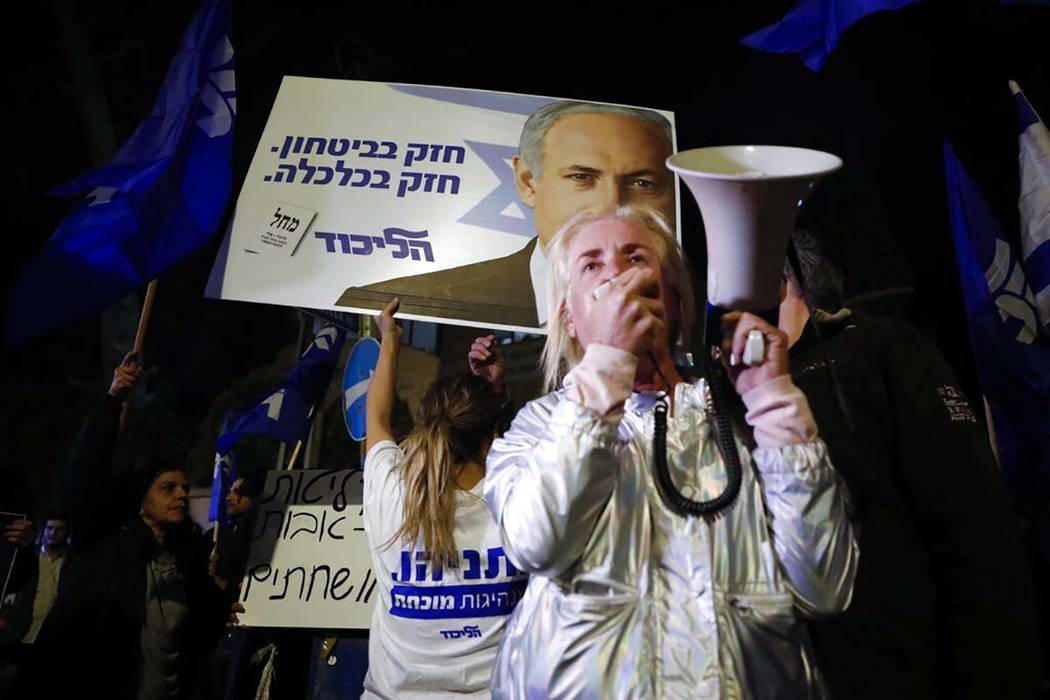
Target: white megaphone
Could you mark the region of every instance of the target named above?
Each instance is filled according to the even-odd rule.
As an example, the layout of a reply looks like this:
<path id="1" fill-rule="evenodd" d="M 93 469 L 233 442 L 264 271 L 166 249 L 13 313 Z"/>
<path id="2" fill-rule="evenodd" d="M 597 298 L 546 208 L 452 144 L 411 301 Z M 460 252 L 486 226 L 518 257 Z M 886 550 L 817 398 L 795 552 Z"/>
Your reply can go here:
<path id="1" fill-rule="evenodd" d="M 704 223 L 707 245 L 707 345 L 717 345 L 721 338 L 721 316 L 730 309 L 757 313 L 776 325 L 781 275 L 790 235 L 794 227 L 798 210 L 819 182 L 820 178 L 842 167 L 842 159 L 825 152 L 801 148 L 777 146 L 720 146 L 687 150 L 668 157 L 667 166 L 681 177 L 698 203 Z"/>

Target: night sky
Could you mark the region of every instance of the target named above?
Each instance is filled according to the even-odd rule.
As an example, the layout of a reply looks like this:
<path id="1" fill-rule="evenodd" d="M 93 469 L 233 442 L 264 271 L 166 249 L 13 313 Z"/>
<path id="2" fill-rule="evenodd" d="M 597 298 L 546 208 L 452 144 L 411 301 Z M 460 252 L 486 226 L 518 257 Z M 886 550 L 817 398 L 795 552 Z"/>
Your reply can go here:
<path id="1" fill-rule="evenodd" d="M 778 19 L 794 2 L 732 3 L 737 9 L 699 9 L 713 3 L 643 3 L 633 10 L 614 10 L 612 3 L 495 5 L 454 12 L 437 3 L 340 3 L 338 7 L 307 3 L 277 9 L 258 3 L 236 2 L 234 20 L 238 116 L 235 128 L 235 189 L 246 171 L 283 74 L 466 87 L 653 106 L 676 112 L 679 148 L 736 143 L 767 143 L 820 148 L 843 157 L 845 169 L 824 183 L 804 211 L 803 224 L 824 235 L 847 276 L 847 296 L 908 288 L 860 307 L 909 319 L 939 345 L 973 396 L 977 389 L 958 287 L 944 191 L 942 145 L 948 139 L 990 200 L 1008 236 L 1018 233 L 1016 119 L 1006 80 L 1018 80 L 1038 112 L 1050 115 L 1050 62 L 1046 54 L 1050 7 L 933 0 L 869 17 L 849 30 L 821 73 L 810 72 L 795 56 L 764 54 L 740 45 L 737 39 Z M 6 25 L 7 132 L 4 190 L 8 245 L 0 270 L 5 289 L 45 242 L 71 203 L 47 196 L 44 190 L 105 161 L 147 113 L 197 3 L 84 2 L 48 0 L 22 8 L 23 21 Z M 151 390 L 171 418 L 170 430 L 193 436 L 213 400 L 237 376 L 272 360 L 277 349 L 295 339 L 297 323 L 290 310 L 201 298 L 218 239 L 162 277 L 147 347 Z M 84 409 L 103 389 L 114 350 L 102 351 L 109 334 L 95 315 L 4 354 L 3 390 L 8 399 L 0 418 L 9 453 L 5 469 L 23 473 L 30 492 L 38 491 L 59 462 Z M 694 202 L 683 193 L 685 246 L 695 262 L 703 261 Z"/>

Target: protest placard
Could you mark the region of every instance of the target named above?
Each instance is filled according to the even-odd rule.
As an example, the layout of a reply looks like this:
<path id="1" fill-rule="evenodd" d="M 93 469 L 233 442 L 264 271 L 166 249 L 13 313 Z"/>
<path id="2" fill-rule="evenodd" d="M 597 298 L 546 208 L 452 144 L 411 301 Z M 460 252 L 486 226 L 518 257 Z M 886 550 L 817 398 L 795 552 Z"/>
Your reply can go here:
<path id="1" fill-rule="evenodd" d="M 377 591 L 362 516 L 362 471 L 294 470 L 270 471 L 251 524 L 251 547 L 240 599 L 246 609 L 240 621 L 247 626 L 317 628 L 368 628 Z"/>

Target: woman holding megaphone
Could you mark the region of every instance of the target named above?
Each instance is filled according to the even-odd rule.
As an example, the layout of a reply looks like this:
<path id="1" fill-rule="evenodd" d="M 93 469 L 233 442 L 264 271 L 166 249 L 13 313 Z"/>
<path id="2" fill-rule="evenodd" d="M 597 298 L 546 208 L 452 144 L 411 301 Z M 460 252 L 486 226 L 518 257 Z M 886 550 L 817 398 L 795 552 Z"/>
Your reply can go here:
<path id="1" fill-rule="evenodd" d="M 803 395 L 789 379 L 785 335 L 757 316 L 732 312 L 724 317 L 723 370 L 746 408 L 747 430 L 730 428 L 711 373 L 692 383 L 684 382 L 674 361 L 676 347 L 687 337 L 692 319 L 692 294 L 680 248 L 662 215 L 644 207 L 583 211 L 565 225 L 550 245 L 549 308 L 554 310 L 544 360 L 549 388 L 567 368 L 562 389 L 527 404 L 489 452 L 485 493 L 514 566 L 531 574 L 526 595 L 507 624 L 494 670 L 493 695 L 502 698 L 820 697 L 824 692 L 798 613 L 813 615 L 843 611 L 850 599 L 858 552 L 846 511 L 844 488 L 829 461 Z"/>

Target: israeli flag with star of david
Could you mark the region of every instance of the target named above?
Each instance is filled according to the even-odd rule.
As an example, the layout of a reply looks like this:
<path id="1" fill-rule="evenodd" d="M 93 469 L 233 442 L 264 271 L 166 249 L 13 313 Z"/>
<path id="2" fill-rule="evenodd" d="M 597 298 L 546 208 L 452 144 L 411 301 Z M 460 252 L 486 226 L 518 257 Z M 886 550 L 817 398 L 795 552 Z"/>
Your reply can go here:
<path id="1" fill-rule="evenodd" d="M 33 261 L 9 292 L 7 342 L 17 344 L 93 312 L 145 285 L 204 244 L 215 233 L 225 209 L 231 187 L 233 127 L 235 112 L 234 53 L 231 41 L 232 17 L 229 0 L 205 0 L 185 33 L 148 117 L 142 122 L 108 164 L 73 179 L 50 192 L 60 196 L 83 196 L 82 202 L 61 222 L 37 259 Z"/>
<path id="2" fill-rule="evenodd" d="M 319 402 L 328 386 L 345 338 L 345 331 L 330 325 L 322 329 L 303 353 L 299 361 L 279 390 L 269 395 L 240 417 L 233 426 L 219 437 L 216 449 L 219 455 L 227 454 L 246 434 L 264 435 L 291 444 L 304 438 L 309 425 L 313 407 Z"/>
<path id="3" fill-rule="evenodd" d="M 235 454 L 232 450 L 225 454 L 216 453 L 213 474 L 212 488 L 209 503 L 209 512 L 208 517 L 209 521 L 225 524 L 229 522 L 226 500 L 233 483 L 238 478 L 235 458 Z M 226 432 L 227 422 L 224 421 L 222 433 Z"/>
<path id="4" fill-rule="evenodd" d="M 1031 282 L 1043 279 L 1031 266 L 1050 244 L 1026 245 L 1032 253 L 1019 255 L 1001 231 L 994 214 L 978 188 L 949 145 L 945 145 L 945 162 L 950 215 L 972 347 L 982 390 L 990 411 L 997 451 L 1003 472 L 1018 507 L 1032 516 L 1042 511 L 1050 497 L 1050 340 L 1040 327 L 1037 296 Z M 1028 202 L 1046 201 L 1046 184 L 1041 194 L 1031 190 L 1033 180 L 1022 174 L 1022 214 Z M 1046 290 L 1045 282 L 1035 290 Z M 1022 153 L 1022 172 L 1026 159 Z"/>
<path id="5" fill-rule="evenodd" d="M 1021 247 L 1022 265 L 1034 299 L 1040 325 L 1044 332 L 1050 331 L 1050 134 L 1016 82 L 1010 81 L 1009 85 L 1017 107 L 1019 123 L 1019 157 L 1021 192 L 1019 199 L 1021 226 Z"/>

